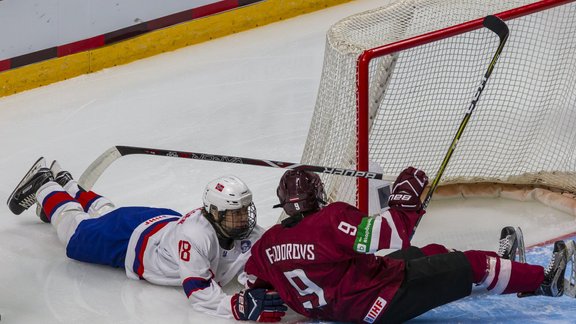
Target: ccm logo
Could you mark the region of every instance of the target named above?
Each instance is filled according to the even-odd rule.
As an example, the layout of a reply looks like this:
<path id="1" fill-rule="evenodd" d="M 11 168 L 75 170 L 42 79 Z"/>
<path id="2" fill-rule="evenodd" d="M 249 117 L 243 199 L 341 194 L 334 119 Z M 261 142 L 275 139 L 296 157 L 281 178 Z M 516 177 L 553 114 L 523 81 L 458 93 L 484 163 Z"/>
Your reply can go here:
<path id="1" fill-rule="evenodd" d="M 411 195 L 401 194 L 395 194 L 390 196 L 389 200 L 402 201 L 408 201 L 410 200 L 412 196 Z"/>

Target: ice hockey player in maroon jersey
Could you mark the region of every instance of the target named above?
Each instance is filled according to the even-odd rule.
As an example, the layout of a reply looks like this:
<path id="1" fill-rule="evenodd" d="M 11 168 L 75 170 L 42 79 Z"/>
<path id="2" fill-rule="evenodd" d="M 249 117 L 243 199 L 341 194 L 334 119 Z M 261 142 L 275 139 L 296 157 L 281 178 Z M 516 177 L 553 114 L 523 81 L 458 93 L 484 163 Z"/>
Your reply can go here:
<path id="1" fill-rule="evenodd" d="M 335 202 L 325 206 L 325 196 L 322 182 L 316 174 L 303 171 L 288 170 L 282 177 L 277 190 L 280 204 L 289 217 L 267 231 L 253 247 L 245 269 L 249 276 L 252 287 L 274 288 L 289 307 L 301 314 L 314 319 L 367 323 L 393 323 L 406 321 L 434 308 L 470 295 L 473 284 L 478 285 L 495 294 L 525 293 L 538 295 L 559 296 L 563 294 L 564 275 L 568 254 L 564 241 L 557 241 L 549 268 L 514 261 L 515 234 L 514 227 L 506 227 L 502 232 L 501 246 L 503 251 L 450 251 L 440 244 L 431 244 L 421 248 L 411 247 L 409 241 L 417 220 L 424 214 L 419 197 L 429 181 L 423 171 L 409 167 L 400 174 L 393 186 L 388 210 L 377 217 L 368 217 L 353 206 L 342 202 Z M 383 257 L 372 254 L 381 249 L 399 249 L 393 253 Z"/>

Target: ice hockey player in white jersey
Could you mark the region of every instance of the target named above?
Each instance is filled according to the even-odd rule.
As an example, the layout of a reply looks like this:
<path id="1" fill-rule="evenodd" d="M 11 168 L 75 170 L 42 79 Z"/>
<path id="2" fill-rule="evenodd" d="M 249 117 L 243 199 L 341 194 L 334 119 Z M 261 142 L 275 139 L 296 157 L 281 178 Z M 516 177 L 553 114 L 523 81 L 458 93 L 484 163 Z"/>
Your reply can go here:
<path id="1" fill-rule="evenodd" d="M 208 314 L 222 317 L 267 322 L 279 321 L 287 309 L 276 292 L 264 289 L 247 289 L 232 296 L 226 295 L 220 287 L 237 278 L 242 285 L 246 280 L 243 270 L 250 253 L 251 246 L 259 239 L 264 230 L 256 224 L 256 211 L 251 192 L 244 182 L 235 176 L 223 176 L 208 183 L 203 193 L 203 206 L 183 216 L 172 209 L 145 207 L 115 207 L 109 199 L 81 188 L 68 172 L 62 170 L 56 161 L 48 169 L 44 158 L 40 158 L 27 173 L 8 199 L 8 205 L 13 214 L 20 214 L 34 204 L 38 204 L 37 212 L 42 220 L 53 225 L 60 240 L 65 244 L 67 257 L 80 261 L 117 267 L 124 267 L 128 278 L 141 279 L 158 285 L 181 286 L 193 309 Z"/>

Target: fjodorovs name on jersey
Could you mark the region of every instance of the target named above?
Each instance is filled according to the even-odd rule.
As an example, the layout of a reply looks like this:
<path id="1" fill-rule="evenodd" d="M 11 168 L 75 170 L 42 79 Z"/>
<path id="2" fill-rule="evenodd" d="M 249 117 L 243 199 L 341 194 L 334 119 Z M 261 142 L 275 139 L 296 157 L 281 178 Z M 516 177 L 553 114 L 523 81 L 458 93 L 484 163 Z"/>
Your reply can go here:
<path id="1" fill-rule="evenodd" d="M 305 244 L 290 243 L 286 244 L 275 245 L 265 250 L 267 257 L 271 265 L 275 262 L 289 260 L 315 260 L 314 248 L 314 244 Z"/>

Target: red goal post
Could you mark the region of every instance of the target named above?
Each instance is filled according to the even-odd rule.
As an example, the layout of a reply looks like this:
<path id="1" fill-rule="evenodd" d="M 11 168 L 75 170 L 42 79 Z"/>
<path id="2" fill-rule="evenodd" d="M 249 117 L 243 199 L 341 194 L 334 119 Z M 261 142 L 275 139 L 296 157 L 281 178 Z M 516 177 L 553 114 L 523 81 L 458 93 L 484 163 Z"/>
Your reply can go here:
<path id="1" fill-rule="evenodd" d="M 576 164 L 574 152 L 576 133 L 564 134 L 568 122 L 576 115 L 569 110 L 576 102 L 575 90 L 571 89 L 576 58 L 574 39 L 576 24 L 571 22 L 576 12 L 574 1 L 465 1 L 469 7 L 444 9 L 455 2 L 432 1 L 395 1 L 386 7 L 355 15 L 336 24 L 329 33 L 323 74 L 315 111 L 302 161 L 306 163 L 327 164 L 367 171 L 371 161 L 383 168 L 385 174 L 394 175 L 410 164 L 422 168 L 433 178 L 479 82 L 497 44 L 497 38 L 482 29 L 483 16 L 494 14 L 510 24 L 510 40 L 495 70 L 475 113 L 470 122 L 440 184 L 443 192 L 449 195 L 462 195 L 461 191 L 454 193 L 454 185 L 468 184 L 468 194 L 480 186 L 484 192 L 479 195 L 492 195 L 506 186 L 540 188 L 571 198 L 576 192 Z M 355 50 L 374 41 L 362 33 L 378 24 L 381 33 L 389 33 L 398 24 L 403 25 L 401 32 L 392 31 L 406 37 L 392 41 L 383 46 L 373 46 L 357 54 L 354 89 L 337 79 L 346 79 L 348 73 L 338 56 L 344 43 L 349 42 Z M 324 175 L 330 200 L 342 200 L 354 203 L 362 210 L 368 211 L 368 179 L 344 180 Z M 351 117 L 333 107 L 323 106 L 346 106 L 350 90 L 355 91 L 356 116 L 355 125 L 351 125 Z M 454 17 L 475 17 L 445 26 L 443 14 L 449 22 Z M 562 208 L 576 214 L 576 207 L 569 203 Z M 568 150 L 568 154 L 555 155 L 554 149 Z M 333 40 L 341 34 L 354 39 Z M 557 77 L 545 70 L 559 71 Z M 351 136 L 347 125 L 356 130 Z M 355 156 L 348 156 L 346 152 L 354 150 Z M 566 95 L 568 101 L 555 98 Z M 554 158 L 560 159 L 563 164 L 555 163 Z M 367 19 L 370 23 L 356 25 Z M 533 124 L 546 125 L 531 128 Z"/>

